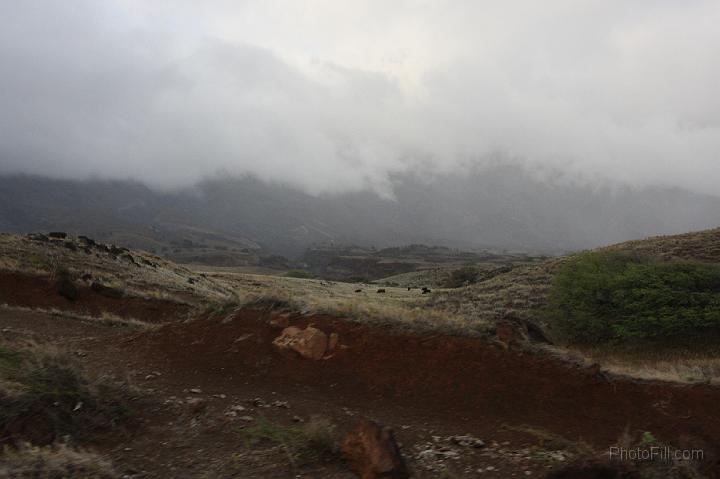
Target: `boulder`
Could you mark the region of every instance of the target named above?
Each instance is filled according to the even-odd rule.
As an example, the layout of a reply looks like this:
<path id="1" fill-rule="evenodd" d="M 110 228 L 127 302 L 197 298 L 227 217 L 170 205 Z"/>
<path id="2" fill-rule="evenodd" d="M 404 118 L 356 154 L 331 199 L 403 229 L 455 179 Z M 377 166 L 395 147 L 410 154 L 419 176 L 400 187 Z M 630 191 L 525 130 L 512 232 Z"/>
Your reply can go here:
<path id="1" fill-rule="evenodd" d="M 284 329 L 280 335 L 273 341 L 273 345 L 282 352 L 287 351 L 294 351 L 302 357 L 309 359 L 316 360 L 322 359 L 327 349 L 328 343 L 327 335 L 322 331 L 312 326 L 302 329 L 292 326 Z"/>
<path id="2" fill-rule="evenodd" d="M 339 339 L 339 335 L 334 332 L 329 335 L 327 350 L 327 354 L 333 353 L 338 346 Z"/>
<path id="3" fill-rule="evenodd" d="M 71 301 L 77 300 L 79 296 L 79 292 L 77 288 L 72 280 L 68 275 L 63 274 L 58 276 L 55 282 L 56 291 L 62 296 Z"/>
<path id="4" fill-rule="evenodd" d="M 515 327 L 514 324 L 508 321 L 501 321 L 496 324 L 496 336 L 499 342 L 506 348 L 518 342 L 519 336 L 518 332 Z"/>
<path id="5" fill-rule="evenodd" d="M 269 322 L 270 326 L 278 328 L 285 328 L 289 327 L 290 323 L 290 313 L 281 313 L 276 311 L 271 313 Z"/>
<path id="6" fill-rule="evenodd" d="M 409 474 L 405 463 L 391 429 L 380 425 L 372 421 L 364 420 L 355 427 L 345 438 L 341 448 L 343 456 L 352 470 L 359 474 L 362 479 L 374 479 L 378 478 L 399 479 L 409 478 Z"/>

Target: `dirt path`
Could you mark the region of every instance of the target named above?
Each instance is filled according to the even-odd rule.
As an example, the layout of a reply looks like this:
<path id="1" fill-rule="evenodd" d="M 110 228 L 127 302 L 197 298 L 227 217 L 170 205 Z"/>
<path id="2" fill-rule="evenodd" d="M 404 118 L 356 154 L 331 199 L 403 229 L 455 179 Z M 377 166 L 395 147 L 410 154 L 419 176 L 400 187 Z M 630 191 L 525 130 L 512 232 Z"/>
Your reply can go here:
<path id="1" fill-rule="evenodd" d="M 166 348 L 154 343 L 167 333 L 139 333 L 124 328 L 110 327 L 100 322 L 86 321 L 34 312 L 0 309 L 0 328 L 5 341 L 31 340 L 62 345 L 94 374 L 109 374 L 130 379 L 145 395 L 137 406 L 135 423 L 123 430 L 101 438 L 93 447 L 109 455 L 120 471 L 132 477 L 175 478 L 222 477 L 275 478 L 296 477 L 355 478 L 339 460 L 292 467 L 282 449 L 266 443 L 248 445 L 242 431 L 249 424 L 265 421 L 282 426 L 294 426 L 298 418 L 307 421 L 314 415 L 326 416 L 341 431 L 348 431 L 359 418 L 371 418 L 393 426 L 415 477 L 433 478 L 445 473 L 452 477 L 543 477 L 546 471 L 563 464 L 569 456 L 559 452 L 543 452 L 536 448 L 537 438 L 521 432 L 504 430 L 500 418 L 480 418 L 440 404 L 423 406 L 374 390 L 362 395 L 344 386 L 312 381 L 305 374 L 288 381 L 266 371 L 273 361 L 259 355 L 249 364 L 245 355 L 216 357 L 213 353 L 196 349 L 202 342 Z M 488 447 L 480 449 L 453 446 L 438 438 L 468 433 L 485 440 Z M 259 407 L 248 401 L 260 397 L 267 405 L 279 400 L 290 407 Z M 246 409 L 236 417 L 226 416 L 233 406 L 241 406 Z M 441 457 L 430 453 L 421 458 L 421 453 L 428 450 L 441 452 Z M 180 338 L 170 333 L 165 343 L 169 344 Z M 169 330 L 182 329 L 189 325 L 173 325 Z M 198 399 L 204 406 L 196 412 Z M 252 417 L 253 421 L 243 421 L 242 416 Z M 254 370 L 251 365 L 266 365 Z"/>

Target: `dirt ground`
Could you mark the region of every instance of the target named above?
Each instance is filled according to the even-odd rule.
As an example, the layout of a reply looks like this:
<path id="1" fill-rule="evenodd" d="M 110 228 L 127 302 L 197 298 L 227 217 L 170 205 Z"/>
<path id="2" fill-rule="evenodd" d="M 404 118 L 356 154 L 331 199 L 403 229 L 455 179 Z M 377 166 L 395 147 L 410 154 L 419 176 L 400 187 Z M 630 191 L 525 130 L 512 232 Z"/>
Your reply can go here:
<path id="1" fill-rule="evenodd" d="M 0 326 L 4 341 L 32 340 L 63 345 L 94 374 L 110 374 L 131 380 L 142 392 L 133 423 L 121 431 L 100 438 L 92 447 L 110 456 L 118 469 L 129 477 L 238 477 L 261 478 L 308 477 L 355 478 L 338 459 L 293 465 L 280 446 L 265 443 L 249 444 L 242 430 L 259 421 L 291 426 L 319 414 L 331 420 L 341 433 L 348 430 L 361 418 L 370 418 L 393 427 L 415 477 L 540 477 L 568 462 L 580 445 L 601 449 L 616 440 L 624 430 L 649 431 L 669 442 L 683 435 L 718 437 L 720 420 L 714 412 L 720 392 L 714 387 L 692 387 L 608 380 L 592 370 L 571 369 L 551 358 L 543 358 L 470 339 L 403 335 L 319 315 L 292 316 L 292 323 L 301 326 L 312 324 L 327 332 L 338 332 L 343 349 L 327 360 L 313 361 L 279 355 L 270 344 L 279 331 L 268 325 L 268 311 L 243 310 L 188 322 L 170 322 L 160 328 L 144 331 L 109 326 L 100 322 L 7 308 L 0 310 Z M 484 449 L 452 445 L 445 437 L 468 434 L 486 441 Z M 240 406 L 245 409 L 237 415 L 227 414 Z"/>

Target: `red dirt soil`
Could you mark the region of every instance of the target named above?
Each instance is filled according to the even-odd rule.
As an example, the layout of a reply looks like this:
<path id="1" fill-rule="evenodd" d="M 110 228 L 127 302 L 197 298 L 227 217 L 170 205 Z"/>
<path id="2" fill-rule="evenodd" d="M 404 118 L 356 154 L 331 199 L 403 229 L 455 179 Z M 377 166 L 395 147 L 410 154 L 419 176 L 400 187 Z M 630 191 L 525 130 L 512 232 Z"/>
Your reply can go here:
<path id="1" fill-rule="evenodd" d="M 274 384 L 280 390 L 312 390 L 326 396 L 328 402 L 341 398 L 361 401 L 390 400 L 414 409 L 430 418 L 448 418 L 482 424 L 532 425 L 572 439 L 581 439 L 598 447 L 615 443 L 623 431 L 650 431 L 657 437 L 671 444 L 683 437 L 709 441 L 720 436 L 720 419 L 717 412 L 720 389 L 707 385 L 681 385 L 605 377 L 595 369 L 573 368 L 555 358 L 502 348 L 477 339 L 436 336 L 419 336 L 370 327 L 325 315 L 293 315 L 290 323 L 297 326 L 313 325 L 328 333 L 337 332 L 342 346 L 332 358 L 318 361 L 289 357 L 275 351 L 270 343 L 281 331 L 268 325 L 268 311 L 242 310 L 225 317 L 207 317 L 183 324 L 168 324 L 156 330 L 135 334 L 122 340 L 121 347 L 130 353 L 143 355 L 154 362 L 161 361 L 173 370 L 226 382 Z"/>
<path id="2" fill-rule="evenodd" d="M 152 323 L 172 321 L 185 317 L 190 308 L 186 305 L 164 300 L 133 297 L 113 298 L 105 296 L 85 286 L 78 286 L 78 298 L 72 301 L 60 295 L 52 281 L 46 277 L 7 272 L 1 272 L 0 277 L 0 304 L 43 309 L 55 309 L 93 316 L 98 316 L 105 312 L 111 313 L 124 318 L 132 318 Z"/>

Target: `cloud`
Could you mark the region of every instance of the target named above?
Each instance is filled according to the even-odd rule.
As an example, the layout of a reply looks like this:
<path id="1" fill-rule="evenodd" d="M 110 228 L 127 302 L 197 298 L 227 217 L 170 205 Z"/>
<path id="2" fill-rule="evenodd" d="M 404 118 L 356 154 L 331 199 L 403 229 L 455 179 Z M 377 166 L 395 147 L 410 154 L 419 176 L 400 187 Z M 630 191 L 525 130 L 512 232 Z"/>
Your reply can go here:
<path id="1" fill-rule="evenodd" d="M 248 173 L 298 185 L 312 192 L 372 189 L 390 196 L 389 174 L 411 168 L 443 172 L 501 156 L 591 179 L 621 181 L 639 185 L 675 185 L 715 194 L 720 175 L 720 97 L 715 91 L 720 81 L 720 65 L 713 60 L 720 47 L 720 7 L 717 2 L 621 1 L 477 2 L 421 1 L 379 2 L 283 1 L 205 2 L 75 1 L 5 2 L 0 28 L 0 173 L 21 172 L 61 177 L 133 178 L 164 188 L 188 185 L 208 175 Z"/>

